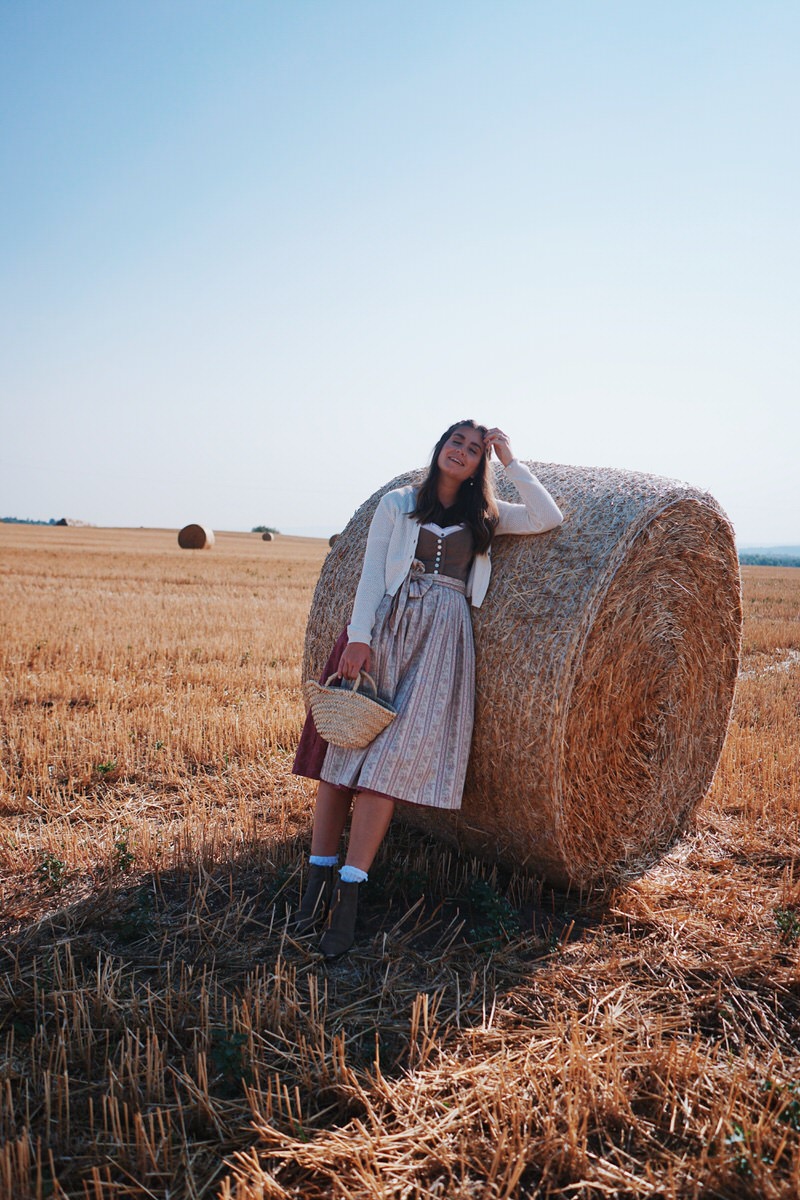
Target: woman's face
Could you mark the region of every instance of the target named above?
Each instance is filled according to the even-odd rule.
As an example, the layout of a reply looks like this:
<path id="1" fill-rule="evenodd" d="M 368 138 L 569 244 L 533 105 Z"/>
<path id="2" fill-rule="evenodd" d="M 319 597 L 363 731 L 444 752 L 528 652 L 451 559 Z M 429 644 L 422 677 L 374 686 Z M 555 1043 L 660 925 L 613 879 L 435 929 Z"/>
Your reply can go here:
<path id="1" fill-rule="evenodd" d="M 468 426 L 458 426 L 442 447 L 436 462 L 441 473 L 461 483 L 470 478 L 476 473 L 484 454 L 483 438 L 480 432 Z"/>

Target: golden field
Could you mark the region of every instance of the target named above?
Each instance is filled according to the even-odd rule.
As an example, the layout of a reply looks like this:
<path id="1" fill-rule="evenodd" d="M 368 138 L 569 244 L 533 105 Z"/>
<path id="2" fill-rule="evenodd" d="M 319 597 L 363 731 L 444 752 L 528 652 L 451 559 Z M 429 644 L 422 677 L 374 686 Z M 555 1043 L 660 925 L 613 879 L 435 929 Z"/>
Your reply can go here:
<path id="1" fill-rule="evenodd" d="M 744 568 L 745 643 L 734 717 L 714 785 L 684 840 L 647 877 L 608 896 L 581 898 L 465 860 L 400 826 L 392 829 L 367 886 L 359 942 L 350 957 L 328 965 L 285 933 L 309 831 L 313 786 L 290 775 L 291 753 L 304 716 L 298 685 L 305 619 L 326 546 L 322 541 L 222 533 L 212 551 L 181 552 L 173 532 L 0 525 L 0 755 L 2 959 L 0 978 L 0 1198 L 305 1198 L 798 1197 L 800 1190 L 800 569 Z"/>

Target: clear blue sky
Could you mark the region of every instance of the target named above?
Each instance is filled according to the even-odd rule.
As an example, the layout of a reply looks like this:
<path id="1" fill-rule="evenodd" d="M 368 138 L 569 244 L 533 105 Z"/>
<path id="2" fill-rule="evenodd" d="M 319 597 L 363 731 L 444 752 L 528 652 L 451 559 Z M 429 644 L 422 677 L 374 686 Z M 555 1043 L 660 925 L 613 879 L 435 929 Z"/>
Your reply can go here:
<path id="1" fill-rule="evenodd" d="M 712 491 L 732 515 L 741 544 L 800 543 L 800 6 L 792 0 L 634 0 L 281 0 L 3 0 L 0 4 L 0 516 L 76 517 L 100 524 L 175 526 L 199 520 L 221 530 L 273 524 L 284 530 L 335 531 L 379 484 L 424 461 L 443 426 L 466 415 L 506 428 L 519 457 L 644 470 L 688 480 Z"/>

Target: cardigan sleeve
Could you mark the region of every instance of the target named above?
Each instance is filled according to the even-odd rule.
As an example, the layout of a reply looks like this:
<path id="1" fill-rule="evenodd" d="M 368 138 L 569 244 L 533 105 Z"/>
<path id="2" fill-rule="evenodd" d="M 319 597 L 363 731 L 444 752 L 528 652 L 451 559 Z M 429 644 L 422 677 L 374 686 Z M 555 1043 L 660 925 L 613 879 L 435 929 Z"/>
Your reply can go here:
<path id="1" fill-rule="evenodd" d="M 515 459 L 504 469 L 507 475 L 515 485 L 523 502 L 519 504 L 498 501 L 499 520 L 494 533 L 501 535 L 541 533 L 559 526 L 563 523 L 563 515 L 550 494 L 527 466 Z"/>
<path id="2" fill-rule="evenodd" d="M 389 499 L 390 493 L 386 493 L 380 500 L 370 526 L 361 574 L 356 593 L 351 621 L 347 628 L 349 642 L 370 643 L 377 609 L 386 591 L 386 562 L 391 537 L 398 512 Z"/>

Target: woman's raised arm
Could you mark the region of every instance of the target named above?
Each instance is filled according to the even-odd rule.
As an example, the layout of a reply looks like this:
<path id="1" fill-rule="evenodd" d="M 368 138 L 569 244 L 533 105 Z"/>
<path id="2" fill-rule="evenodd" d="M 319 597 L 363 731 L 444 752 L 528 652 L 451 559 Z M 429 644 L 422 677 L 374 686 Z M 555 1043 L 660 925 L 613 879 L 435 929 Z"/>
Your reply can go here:
<path id="1" fill-rule="evenodd" d="M 563 515 L 548 491 L 526 466 L 515 459 L 508 437 L 501 429 L 495 427 L 488 430 L 484 438 L 487 454 L 494 450 L 511 480 L 517 489 L 523 502 L 522 504 L 513 504 L 502 501 L 497 502 L 499 519 L 495 532 L 499 534 L 523 534 L 540 533 L 560 526 L 563 522 Z"/>

